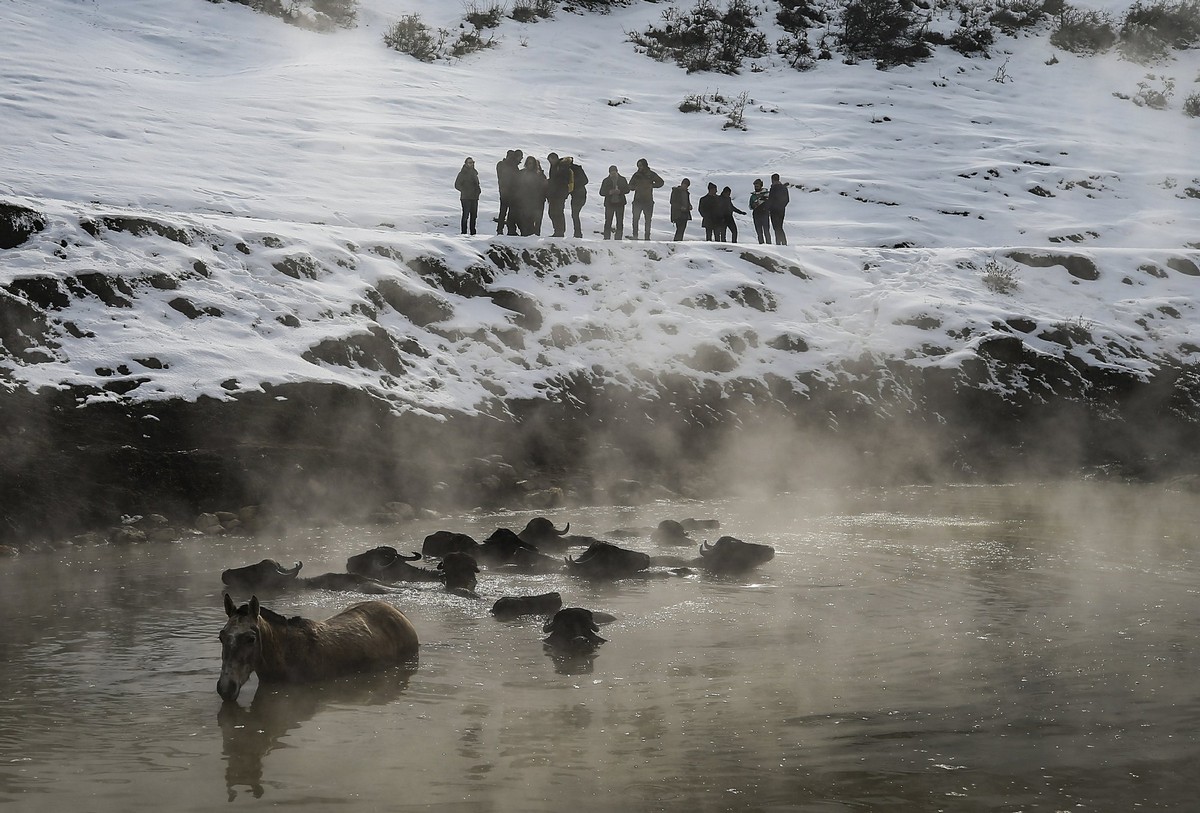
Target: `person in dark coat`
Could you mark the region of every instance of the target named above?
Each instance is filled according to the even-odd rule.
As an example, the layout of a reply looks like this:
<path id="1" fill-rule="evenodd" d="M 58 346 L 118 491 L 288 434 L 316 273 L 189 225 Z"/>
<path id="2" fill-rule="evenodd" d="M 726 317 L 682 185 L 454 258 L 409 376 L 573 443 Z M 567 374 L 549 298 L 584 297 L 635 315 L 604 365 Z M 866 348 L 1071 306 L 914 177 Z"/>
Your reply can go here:
<path id="1" fill-rule="evenodd" d="M 575 238 L 583 238 L 583 235 L 580 218 L 580 213 L 587 199 L 587 192 L 586 187 L 589 181 L 588 177 L 582 166 L 571 157 L 568 156 L 562 159 L 569 167 L 571 175 L 568 187 L 571 201 L 571 212 Z"/>
<path id="2" fill-rule="evenodd" d="M 624 214 L 629 188 L 627 180 L 620 175 L 617 166 L 611 165 L 608 174 L 601 183 L 600 192 L 605 204 L 605 222 L 603 234 L 603 239 L 611 239 L 615 229 L 615 236 L 619 241 L 623 236 L 623 226 Z"/>
<path id="3" fill-rule="evenodd" d="M 640 217 L 644 215 L 645 222 L 644 229 L 644 240 L 650 240 L 650 224 L 654 206 L 653 195 L 653 190 L 664 185 L 663 179 L 648 166 L 648 161 L 644 158 L 637 161 L 637 169 L 629 180 L 629 188 L 633 191 L 632 210 L 632 238 L 636 240 L 638 236 L 638 226 Z"/>
<path id="4" fill-rule="evenodd" d="M 756 179 L 753 183 L 754 187 L 749 200 L 749 205 L 759 244 L 772 244 L 770 225 L 770 219 L 768 205 L 769 192 L 765 189 L 762 179 Z"/>
<path id="5" fill-rule="evenodd" d="M 549 170 L 546 197 L 548 211 L 553 230 L 552 237 L 564 237 L 566 228 L 565 211 L 565 203 L 570 193 L 571 181 L 571 173 L 570 164 L 553 152 L 547 156 Z"/>
<path id="6" fill-rule="evenodd" d="M 475 235 L 478 215 L 478 204 L 481 193 L 481 187 L 478 173 L 473 158 L 467 157 L 455 180 L 455 189 L 460 192 L 461 216 L 461 233 Z"/>
<path id="7" fill-rule="evenodd" d="M 682 241 L 684 237 L 684 232 L 687 224 L 691 218 L 692 206 L 690 198 L 690 179 L 684 178 L 677 187 L 672 189 L 670 200 L 671 214 L 671 221 L 676 227 L 674 241 Z"/>
<path id="8" fill-rule="evenodd" d="M 734 216 L 734 213 L 744 215 L 747 213 L 737 208 L 733 201 L 731 188 L 727 186 L 721 191 L 722 204 L 722 208 L 725 218 L 725 227 L 728 231 L 731 242 L 737 243 L 738 230 Z"/>
<path id="9" fill-rule="evenodd" d="M 775 245 L 787 245 L 787 240 L 783 228 L 785 211 L 789 201 L 788 184 L 781 182 L 780 176 L 777 172 L 770 177 L 772 181 L 768 196 L 768 209 L 772 227 L 774 231 Z"/>
<path id="10" fill-rule="evenodd" d="M 708 183 L 708 192 L 699 201 L 697 207 L 705 232 L 705 240 L 724 242 L 725 218 L 720 196 L 715 183 Z"/>
<path id="11" fill-rule="evenodd" d="M 521 236 L 540 235 L 545 210 L 546 194 L 548 181 L 537 159 L 532 156 L 527 156 L 524 167 L 519 171 L 517 182 L 518 224 Z"/>
<path id="12" fill-rule="evenodd" d="M 506 228 L 509 235 L 517 235 L 516 213 L 513 209 L 515 198 L 517 178 L 520 170 L 522 155 L 522 150 L 509 150 L 505 158 L 496 164 L 499 201 L 499 213 L 497 219 L 497 234 L 502 234 Z"/>

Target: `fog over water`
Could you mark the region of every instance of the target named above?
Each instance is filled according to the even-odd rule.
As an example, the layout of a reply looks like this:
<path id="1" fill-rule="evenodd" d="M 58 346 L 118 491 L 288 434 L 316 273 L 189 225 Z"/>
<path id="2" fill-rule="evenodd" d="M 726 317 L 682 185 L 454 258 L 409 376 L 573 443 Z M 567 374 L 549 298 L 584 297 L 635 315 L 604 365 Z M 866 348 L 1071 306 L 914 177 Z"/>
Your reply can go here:
<path id="1" fill-rule="evenodd" d="M 341 569 L 347 556 L 381 543 L 412 550 L 437 527 L 483 536 L 496 527 L 521 527 L 530 514 L 476 515 L 394 528 L 326 527 L 274 539 L 203 538 L 150 546 L 79 548 L 0 561 L 0 754 L 0 801 L 21 810 L 209 810 L 229 804 L 317 809 L 600 810 L 1190 810 L 1198 749 L 1193 630 L 1200 582 L 1194 498 L 1156 488 L 1073 483 L 1069 485 L 809 490 L 766 500 L 578 510 L 552 515 L 582 534 L 653 526 L 663 518 L 712 517 L 724 533 L 776 546 L 776 559 L 745 577 L 677 576 L 594 585 L 566 576 L 481 574 L 479 602 L 445 594 L 426 584 L 386 598 L 408 613 L 423 640 L 417 669 L 302 687 L 260 687 L 254 678 L 236 704 L 222 704 L 214 689 L 220 663 L 221 569 L 270 557 L 303 561 L 306 575 Z M 560 590 L 566 603 L 616 615 L 594 660 L 559 663 L 542 652 L 540 618 L 500 623 L 486 613 L 495 597 Z M 360 596 L 316 592 L 262 596 L 266 607 L 322 619 Z M 622 544 L 657 554 L 688 554 L 641 537 Z"/>

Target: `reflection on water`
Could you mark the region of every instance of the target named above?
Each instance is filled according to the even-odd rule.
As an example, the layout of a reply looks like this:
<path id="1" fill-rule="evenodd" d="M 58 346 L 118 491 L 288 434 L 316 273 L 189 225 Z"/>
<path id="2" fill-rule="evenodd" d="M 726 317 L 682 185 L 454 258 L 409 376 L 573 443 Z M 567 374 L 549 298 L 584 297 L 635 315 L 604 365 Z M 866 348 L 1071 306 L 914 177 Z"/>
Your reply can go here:
<path id="1" fill-rule="evenodd" d="M 466 517 L 407 528 L 321 528 L 286 539 L 204 539 L 170 545 L 82 549 L 0 563 L 0 800 L 30 811 L 210 810 L 224 806 L 509 811 L 708 810 L 1192 810 L 1200 725 L 1194 633 L 1200 581 L 1195 500 L 1158 489 L 1079 484 L 1064 488 L 986 487 L 794 494 L 766 503 L 585 510 L 554 515 L 557 524 L 600 537 L 610 528 L 655 527 L 660 519 L 713 515 L 726 533 L 776 546 L 774 561 L 741 577 L 685 576 L 602 585 L 556 575 L 481 574 L 478 601 L 419 584 L 388 598 L 410 616 L 423 639 L 419 668 L 312 686 L 246 687 L 241 704 L 222 704 L 214 689 L 220 661 L 221 569 L 266 558 L 302 559 L 317 572 L 341 569 L 347 556 L 384 543 L 409 550 L 439 526 L 485 537 L 495 526 L 521 527 L 529 515 Z M 613 613 L 598 658 L 566 662 L 544 651 L 541 617 L 496 621 L 487 611 L 495 597 L 561 591 L 565 604 Z M 314 592 L 271 595 L 265 604 L 283 614 L 325 618 L 361 597 Z M 621 544 L 663 554 L 647 537 Z"/>
<path id="2" fill-rule="evenodd" d="M 351 679 L 340 679 L 313 685 L 259 687 L 249 706 L 244 707 L 235 702 L 223 702 L 216 717 L 221 731 L 226 766 L 225 778 L 229 801 L 235 801 L 240 789 L 247 790 L 256 798 L 263 796 L 264 757 L 277 748 L 286 747 L 285 738 L 291 732 L 331 707 L 341 705 L 360 706 L 385 705 L 398 699 L 407 687 L 414 668 L 398 668 Z"/>

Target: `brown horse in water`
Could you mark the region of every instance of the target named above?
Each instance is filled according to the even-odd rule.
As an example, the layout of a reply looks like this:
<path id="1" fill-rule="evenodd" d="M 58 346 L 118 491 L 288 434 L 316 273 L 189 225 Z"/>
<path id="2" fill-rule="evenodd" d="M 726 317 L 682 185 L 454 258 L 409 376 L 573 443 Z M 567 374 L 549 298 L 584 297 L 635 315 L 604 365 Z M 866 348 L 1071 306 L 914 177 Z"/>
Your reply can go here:
<path id="1" fill-rule="evenodd" d="M 227 593 L 223 603 L 229 620 L 218 635 L 222 645 L 222 665 L 217 687 L 218 694 L 225 700 L 235 700 L 251 673 L 258 672 L 260 682 L 309 682 L 355 672 L 377 669 L 410 661 L 417 655 L 419 643 L 416 631 L 403 613 L 386 602 L 372 601 L 356 604 L 325 621 L 315 621 L 298 617 L 287 618 L 259 605 L 257 596 L 238 608 Z"/>

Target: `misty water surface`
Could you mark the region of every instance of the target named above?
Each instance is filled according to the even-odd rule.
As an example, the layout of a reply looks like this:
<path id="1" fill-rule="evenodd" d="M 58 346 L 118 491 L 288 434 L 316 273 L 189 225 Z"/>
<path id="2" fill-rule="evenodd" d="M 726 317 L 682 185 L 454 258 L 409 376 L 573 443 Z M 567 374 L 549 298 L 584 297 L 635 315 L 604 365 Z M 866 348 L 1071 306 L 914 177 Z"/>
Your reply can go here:
<path id="1" fill-rule="evenodd" d="M 79 548 L 0 562 L 0 806 L 23 811 L 179 811 L 274 807 L 317 810 L 575 811 L 868 810 L 955 811 L 1194 810 L 1200 734 L 1195 635 L 1200 589 L 1196 499 L 1159 488 L 1083 485 L 808 492 L 760 501 L 551 512 L 583 535 L 695 516 L 719 518 L 724 533 L 777 546 L 776 560 L 745 578 L 693 576 L 590 585 L 567 576 L 482 576 L 478 603 L 423 586 L 391 599 L 411 617 L 423 640 L 418 668 L 315 686 L 260 690 L 253 679 L 236 704 L 222 704 L 215 691 L 222 622 L 220 570 L 266 557 L 304 561 L 307 576 L 344 568 L 345 557 L 381 543 L 418 550 L 424 534 L 442 527 L 484 537 L 496 526 L 520 528 L 531 514 L 459 518 L 398 528 L 325 527 L 279 539 L 206 538 L 156 546 Z M 496 596 L 560 590 L 568 603 L 617 615 L 594 662 L 557 663 L 542 652 L 540 619 L 500 623 L 486 613 Z M 323 618 L 359 597 L 311 592 L 267 597 L 264 604 L 284 613 Z M 655 553 L 685 553 L 640 539 L 622 543 Z"/>

